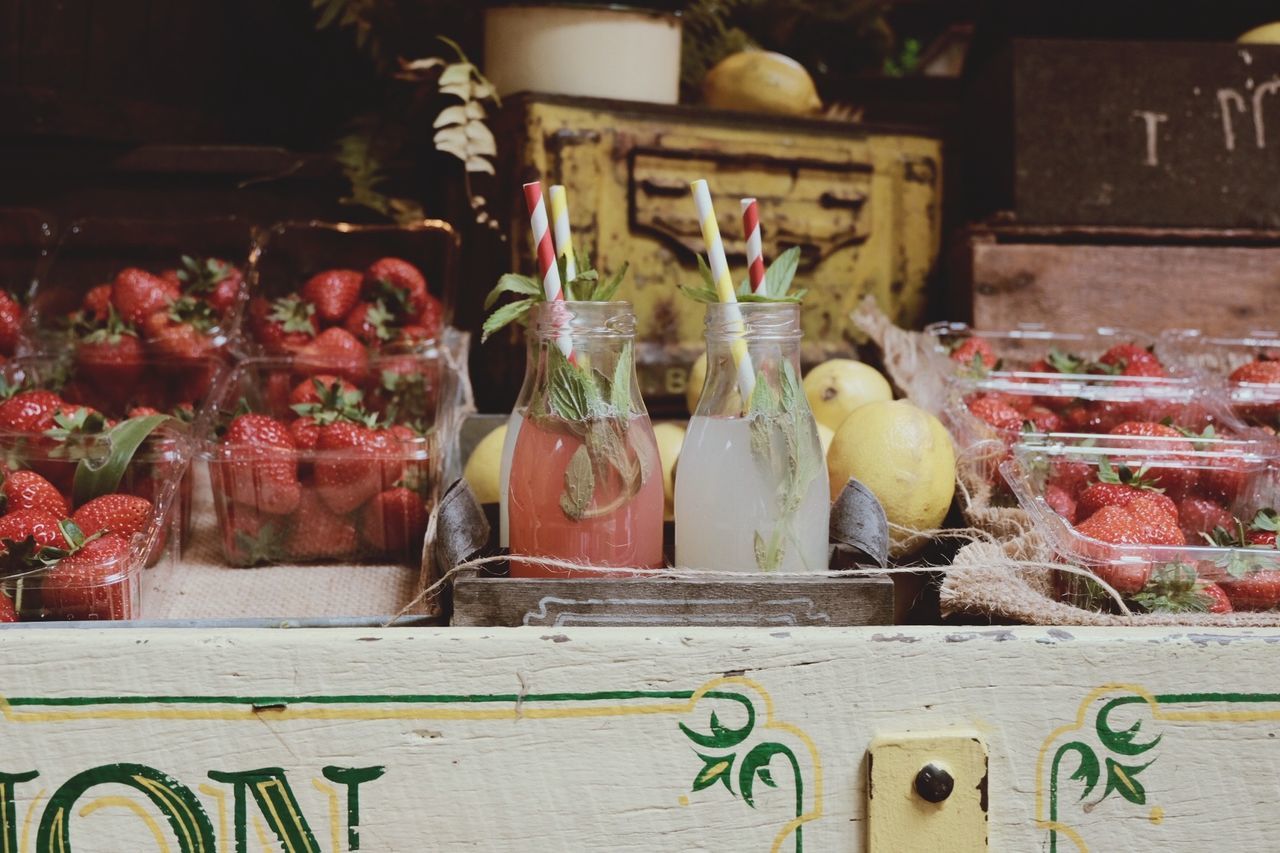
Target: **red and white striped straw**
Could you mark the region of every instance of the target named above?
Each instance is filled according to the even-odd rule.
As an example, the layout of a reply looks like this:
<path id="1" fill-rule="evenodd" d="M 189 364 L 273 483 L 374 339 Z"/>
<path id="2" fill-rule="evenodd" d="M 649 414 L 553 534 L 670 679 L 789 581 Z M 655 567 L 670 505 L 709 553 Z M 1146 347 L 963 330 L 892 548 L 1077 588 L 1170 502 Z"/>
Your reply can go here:
<path id="1" fill-rule="evenodd" d="M 750 287 L 753 293 L 758 294 L 762 293 L 765 285 L 765 268 L 762 247 L 762 236 L 759 221 L 757 198 L 742 198 L 741 202 L 743 215 L 743 225 L 747 256 Z"/>
<path id="2" fill-rule="evenodd" d="M 523 185 L 524 192 L 536 248 L 536 252 L 545 298 L 548 303 L 564 301 L 564 295 L 556 261 L 556 255 L 540 182 L 531 182 Z M 557 339 L 558 347 L 566 357 L 572 360 L 573 355 L 572 340 L 567 328 L 562 328 Z"/>

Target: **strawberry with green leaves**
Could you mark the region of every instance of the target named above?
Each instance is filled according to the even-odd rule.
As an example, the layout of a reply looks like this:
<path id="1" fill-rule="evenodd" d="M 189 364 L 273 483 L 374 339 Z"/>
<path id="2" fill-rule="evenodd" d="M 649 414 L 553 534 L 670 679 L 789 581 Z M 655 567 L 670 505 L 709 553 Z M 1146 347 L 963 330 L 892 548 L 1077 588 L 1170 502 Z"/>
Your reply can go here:
<path id="1" fill-rule="evenodd" d="M 1237 412 L 1249 422 L 1275 430 L 1280 428 L 1280 360 L 1264 357 L 1241 365 L 1231 373 L 1228 380 L 1231 385 Z"/>
<path id="2" fill-rule="evenodd" d="M 971 371 L 974 375 L 979 376 L 985 375 L 987 371 L 997 368 L 998 360 L 989 341 L 976 335 L 970 335 L 953 341 L 947 346 L 949 358 Z"/>
<path id="3" fill-rule="evenodd" d="M 243 288 L 243 276 L 240 270 L 229 262 L 216 258 L 199 258 L 183 255 L 182 267 L 176 271 L 176 277 L 185 295 L 199 298 L 208 303 L 219 316 L 225 316 L 239 299 Z"/>
<path id="4" fill-rule="evenodd" d="M 1147 497 L 1163 508 L 1167 515 L 1177 519 L 1177 507 L 1175 502 L 1170 498 L 1148 477 L 1145 469 L 1134 471 L 1127 466 L 1113 467 L 1107 457 L 1101 457 L 1097 466 L 1096 481 L 1081 491 L 1078 497 L 1078 509 L 1080 518 L 1088 518 L 1106 506 L 1125 507 L 1140 497 Z"/>
<path id="5" fill-rule="evenodd" d="M 1204 612 L 1217 614 L 1230 613 L 1233 609 L 1229 596 L 1219 584 L 1202 580 L 1193 565 L 1175 562 L 1160 567 L 1154 571 L 1150 579 L 1140 592 L 1133 595 L 1133 602 L 1149 612 L 1158 613 L 1189 613 Z"/>
<path id="6" fill-rule="evenodd" d="M 330 327 L 322 332 L 313 340 L 297 351 L 298 364 L 308 367 L 319 368 L 353 382 L 361 382 L 366 374 L 368 361 L 368 352 L 365 346 L 345 329 L 338 327 Z"/>
<path id="7" fill-rule="evenodd" d="M 76 348 L 76 369 L 78 378 L 96 389 L 101 396 L 117 404 L 122 404 L 130 397 L 143 373 L 147 351 L 134 328 L 125 324 L 114 308 L 109 308 L 107 320 L 100 327 L 81 338 Z"/>
<path id="8" fill-rule="evenodd" d="M 1280 606 L 1280 570 L 1261 570 L 1246 574 L 1242 577 L 1223 583 L 1223 587 L 1234 609 L 1244 611 L 1263 611 L 1275 609 Z"/>
<path id="9" fill-rule="evenodd" d="M 338 420 L 322 428 L 317 439 L 314 472 L 317 492 L 326 505 L 337 514 L 344 514 L 355 510 L 379 492 L 393 485 L 403 473 L 404 461 L 399 439 L 387 430 L 372 428 L 346 420 Z"/>
<path id="10" fill-rule="evenodd" d="M 363 296 L 370 301 L 382 300 L 386 306 L 402 323 L 415 320 L 421 315 L 427 302 L 428 293 L 426 280 L 418 268 L 403 259 L 391 257 L 385 257 L 374 262 L 366 270 L 363 277 Z"/>
<path id="11" fill-rule="evenodd" d="M 318 273 L 307 280 L 300 292 L 303 299 L 315 306 L 315 315 L 323 325 L 339 324 L 343 322 L 359 302 L 365 277 L 360 273 L 352 270 L 330 269 Z"/>
<path id="12" fill-rule="evenodd" d="M 248 325 L 253 336 L 267 353 L 278 355 L 296 353 L 313 341 L 320 331 L 320 325 L 315 313 L 315 306 L 295 295 L 291 295 L 270 301 L 257 296 L 251 301 L 248 310 Z"/>
<path id="13" fill-rule="evenodd" d="M 305 490 L 297 510 L 292 517 L 292 528 L 285 547 L 286 553 L 295 560 L 324 560 L 348 558 L 356 552 L 358 547 L 358 538 L 356 530 L 350 520 L 334 512 L 315 491 Z"/>
<path id="14" fill-rule="evenodd" d="M 420 553 L 428 521 L 428 513 L 421 495 L 406 487 L 400 486 L 380 492 L 360 512 L 360 529 L 363 539 L 376 551 L 394 554 Z"/>
<path id="15" fill-rule="evenodd" d="M 69 511 L 68 502 L 61 492 L 48 480 L 34 471 L 26 470 L 17 470 L 6 473 L 0 492 L 3 496 L 3 510 L 5 514 L 25 510 L 37 510 L 49 513 L 60 519 L 68 517 Z"/>
<path id="16" fill-rule="evenodd" d="M 181 295 L 179 285 L 136 267 L 131 267 L 120 271 L 114 279 L 112 289 L 112 305 L 124 323 L 138 327 L 147 316 L 164 309 Z"/>
<path id="17" fill-rule="evenodd" d="M 221 488 L 231 500 L 270 515 L 287 515 L 297 508 L 302 491 L 297 472 L 296 449 L 287 425 L 266 415 L 242 414 L 232 420 L 223 438 L 223 462 L 213 467 L 222 483 L 215 484 L 215 488 Z"/>
<path id="18" fill-rule="evenodd" d="M 140 581 L 130 576 L 134 561 L 129 540 L 117 534 L 108 534 L 88 541 L 58 562 L 42 579 L 41 588 L 42 602 L 51 617 L 66 620 L 116 620 L 133 618 L 133 586 Z"/>

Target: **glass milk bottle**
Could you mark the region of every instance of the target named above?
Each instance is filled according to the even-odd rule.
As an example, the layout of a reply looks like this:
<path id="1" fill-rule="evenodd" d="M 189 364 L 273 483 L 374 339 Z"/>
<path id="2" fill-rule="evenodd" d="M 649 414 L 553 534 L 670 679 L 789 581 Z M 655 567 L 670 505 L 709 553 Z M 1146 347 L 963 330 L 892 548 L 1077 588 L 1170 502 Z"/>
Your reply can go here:
<path id="1" fill-rule="evenodd" d="M 800 339 L 799 306 L 794 303 L 719 303 L 706 306 L 707 378 L 678 462 L 675 489 L 676 565 L 683 568 L 751 572 L 818 572 L 827 570 L 830 506 L 826 465 L 815 423 L 801 386 L 799 364 Z"/>
<path id="2" fill-rule="evenodd" d="M 652 427 L 638 390 L 633 356 L 635 319 L 630 303 L 556 302 L 530 315 L 532 374 L 528 407 L 515 444 L 509 487 L 510 572 L 513 577 L 600 577 L 600 572 L 581 572 L 520 561 L 519 555 L 537 556 L 601 567 L 662 568 L 663 476 Z"/>
<path id="3" fill-rule="evenodd" d="M 537 339 L 531 330 L 525 333 L 526 347 L 526 367 L 523 381 L 507 423 L 500 463 L 499 500 L 499 545 L 503 548 L 509 547 L 509 486 L 513 455 L 532 391 L 537 358 Z M 536 304 L 531 307 L 528 316 L 530 325 L 536 324 L 538 316 L 546 305 Z"/>

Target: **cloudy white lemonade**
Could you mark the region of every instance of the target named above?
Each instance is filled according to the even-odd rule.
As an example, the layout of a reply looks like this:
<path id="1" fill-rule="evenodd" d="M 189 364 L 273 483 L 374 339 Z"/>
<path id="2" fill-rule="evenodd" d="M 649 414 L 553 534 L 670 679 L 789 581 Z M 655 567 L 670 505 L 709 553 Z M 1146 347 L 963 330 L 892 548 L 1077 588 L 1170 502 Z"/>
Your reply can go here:
<path id="1" fill-rule="evenodd" d="M 830 507 L 826 467 L 816 427 L 799 379 L 799 306 L 793 302 L 707 305 L 708 376 L 677 465 L 675 492 L 676 563 L 683 568 L 752 572 L 819 572 L 827 570 Z"/>
<path id="2" fill-rule="evenodd" d="M 749 418 L 695 416 L 690 423 L 678 466 L 675 502 L 677 563 L 682 567 L 736 571 L 825 572 L 828 556 L 829 491 L 824 465 L 809 465 L 813 473 L 805 484 L 787 482 L 794 470 L 787 461 L 786 438 L 776 429 L 770 439 L 767 458 L 758 456 L 752 451 L 752 428 Z M 781 495 L 797 496 L 794 512 L 782 512 Z M 808 443 L 820 449 L 815 427 Z"/>

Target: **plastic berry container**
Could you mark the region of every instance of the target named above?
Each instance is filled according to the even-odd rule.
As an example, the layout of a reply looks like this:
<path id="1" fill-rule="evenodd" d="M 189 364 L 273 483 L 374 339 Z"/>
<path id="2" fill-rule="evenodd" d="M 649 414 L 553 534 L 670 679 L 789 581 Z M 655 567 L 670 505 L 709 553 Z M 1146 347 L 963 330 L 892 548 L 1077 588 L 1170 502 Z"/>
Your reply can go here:
<path id="1" fill-rule="evenodd" d="M 949 363 L 949 373 L 962 377 L 975 375 L 969 368 L 980 366 L 979 376 L 990 370 L 1033 373 L 1050 372 L 1038 369 L 1037 362 L 1058 362 L 1051 372 L 1056 375 L 1066 372 L 1067 359 L 1077 361 L 1073 373 L 1087 376 L 1089 364 L 1104 365 L 1112 373 L 1123 353 L 1108 358 L 1107 353 L 1129 344 L 1158 358 L 1156 338 L 1139 331 L 1116 327 L 1098 327 L 1079 330 L 1054 330 L 1038 324 L 1026 324 L 1013 329 L 995 330 L 978 330 L 960 322 L 938 322 L 925 327 L 925 332 L 934 341 L 934 353 Z M 980 356 L 977 363 L 973 358 L 974 354 Z"/>
<path id="2" fill-rule="evenodd" d="M 7 359 L 30 350 L 25 337 L 25 325 L 24 308 L 41 266 L 46 262 L 54 244 L 55 226 L 52 216 L 41 210 L 25 208 L 0 208 L 0 357 Z"/>
<path id="3" fill-rule="evenodd" d="M 173 418 L 156 414 L 115 422 L 44 389 L 31 387 L 32 374 L 20 359 L 3 366 L 6 396 L 0 403 L 0 451 L 5 461 L 3 491 L 5 498 L 0 528 L 0 621 L 116 620 L 140 618 L 144 569 L 175 553 L 178 539 L 174 506 L 192 452 L 188 425 Z"/>
<path id="4" fill-rule="evenodd" d="M 1176 330 L 1165 333 L 1156 351 L 1182 369 L 1196 374 L 1204 381 L 1221 386 L 1228 397 L 1233 411 L 1243 422 L 1275 433 L 1280 432 L 1280 331 L 1257 330 L 1240 337 L 1213 336 L 1194 330 Z"/>
<path id="5" fill-rule="evenodd" d="M 305 356 L 312 361 L 324 359 L 340 364 L 378 352 L 399 352 L 431 349 L 452 320 L 459 247 L 458 235 L 448 223 L 436 219 L 404 225 L 366 225 L 312 221 L 278 223 L 257 233 L 249 267 L 249 287 L 240 352 L 247 356 Z"/>
<path id="6" fill-rule="evenodd" d="M 210 358 L 226 358 L 229 346 L 237 333 L 244 296 L 244 271 L 251 245 L 250 225 L 234 218 L 186 220 L 131 220 L 87 219 L 74 222 L 64 231 L 33 287 L 26 319 L 26 332 L 33 355 L 63 355 L 72 352 L 78 362 L 102 372 L 101 382 L 116 385 L 115 393 L 125 396 L 133 384 L 191 380 L 190 371 L 202 368 Z"/>
<path id="7" fill-rule="evenodd" d="M 447 448 L 455 444 L 459 420 L 456 371 L 439 351 L 370 356 L 363 371 L 335 374 L 328 365 L 296 357 L 247 358 L 224 376 L 214 394 L 197 455 L 207 466 L 223 565 L 238 567 L 329 563 L 421 566 L 428 518 L 439 496 Z"/>
<path id="8" fill-rule="evenodd" d="M 1269 610 L 1280 607 L 1280 553 L 1274 544 L 1275 508 L 1280 492 L 1280 464 L 1268 443 L 1241 439 L 1180 440 L 1155 437 L 1058 436 L 1040 437 L 1016 444 L 1000 469 L 1032 524 L 1060 561 L 1085 569 L 1114 588 L 1135 612 L 1171 612 Z M 1109 609 L 1115 602 L 1092 578 L 1060 572 L 1057 585 L 1064 598 L 1088 609 Z"/>

